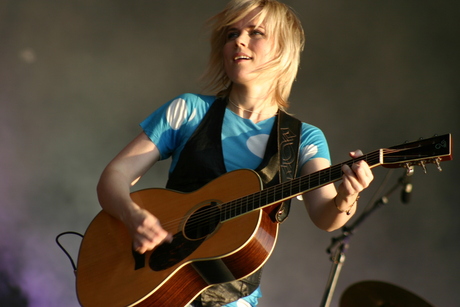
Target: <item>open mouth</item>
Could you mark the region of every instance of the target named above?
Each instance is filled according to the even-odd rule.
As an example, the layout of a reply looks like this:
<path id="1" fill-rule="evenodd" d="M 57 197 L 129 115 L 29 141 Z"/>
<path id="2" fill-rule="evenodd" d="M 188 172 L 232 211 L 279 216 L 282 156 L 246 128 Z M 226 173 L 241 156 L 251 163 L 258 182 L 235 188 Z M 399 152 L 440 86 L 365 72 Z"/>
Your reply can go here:
<path id="1" fill-rule="evenodd" d="M 233 58 L 234 61 L 243 60 L 251 60 L 252 58 L 248 56 L 240 55 Z"/>

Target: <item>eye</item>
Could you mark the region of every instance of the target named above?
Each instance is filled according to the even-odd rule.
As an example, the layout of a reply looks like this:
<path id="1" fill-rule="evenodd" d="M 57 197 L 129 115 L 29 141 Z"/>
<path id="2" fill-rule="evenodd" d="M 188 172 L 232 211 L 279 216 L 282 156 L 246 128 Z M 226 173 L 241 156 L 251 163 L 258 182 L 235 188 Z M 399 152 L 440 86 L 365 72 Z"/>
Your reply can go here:
<path id="1" fill-rule="evenodd" d="M 263 31 L 259 29 L 254 29 L 251 33 L 252 35 L 257 36 L 263 36 L 265 35 L 264 31 Z"/>
<path id="2" fill-rule="evenodd" d="M 236 39 L 239 35 L 240 34 L 236 31 L 230 31 L 232 32 L 228 32 L 227 35 L 227 40 L 231 40 Z"/>

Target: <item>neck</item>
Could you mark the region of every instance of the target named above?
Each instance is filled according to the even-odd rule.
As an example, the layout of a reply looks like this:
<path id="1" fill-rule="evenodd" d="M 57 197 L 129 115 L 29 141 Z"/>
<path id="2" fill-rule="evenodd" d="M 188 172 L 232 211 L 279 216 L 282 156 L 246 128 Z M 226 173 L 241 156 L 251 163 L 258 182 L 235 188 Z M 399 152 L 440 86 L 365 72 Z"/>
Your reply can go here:
<path id="1" fill-rule="evenodd" d="M 229 100 L 230 102 L 228 108 L 241 117 L 249 119 L 255 122 L 258 122 L 274 116 L 278 110 L 278 106 L 271 92 L 267 92 L 265 88 L 250 88 L 239 86 L 234 84 L 229 96 Z"/>

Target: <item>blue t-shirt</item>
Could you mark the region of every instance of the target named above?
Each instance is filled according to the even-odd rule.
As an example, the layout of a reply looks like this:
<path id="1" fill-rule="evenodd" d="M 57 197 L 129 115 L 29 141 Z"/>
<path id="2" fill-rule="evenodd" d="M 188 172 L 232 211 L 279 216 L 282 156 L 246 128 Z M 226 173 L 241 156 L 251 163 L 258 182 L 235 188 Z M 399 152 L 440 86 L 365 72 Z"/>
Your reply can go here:
<path id="1" fill-rule="evenodd" d="M 140 124 L 146 134 L 158 148 L 162 159 L 172 158 L 170 173 L 174 170 L 182 150 L 212 104 L 215 100 L 215 96 L 209 96 L 193 94 L 183 94 L 166 103 L 154 112 Z M 257 168 L 263 159 L 267 142 L 274 123 L 275 117 L 256 123 L 239 116 L 227 108 L 225 112 L 222 130 L 222 146 L 226 170 L 230 171 L 243 168 L 253 169 Z M 298 165 L 300 170 L 303 165 L 311 159 L 320 157 L 330 160 L 330 156 L 326 139 L 320 128 L 302 122 L 302 130 Z"/>
<path id="2" fill-rule="evenodd" d="M 174 170 L 182 150 L 189 139 L 215 100 L 216 96 L 208 96 L 192 94 L 183 94 L 166 103 L 154 112 L 140 124 L 143 130 L 158 149 L 162 160 L 172 157 L 170 173 Z M 243 168 L 256 169 L 262 161 L 269 136 L 275 121 L 275 116 L 257 123 L 239 116 L 227 108 L 225 112 L 222 128 L 222 149 L 227 172 Z M 305 163 L 314 158 L 324 158 L 330 160 L 329 150 L 326 140 L 322 131 L 316 127 L 302 122 L 302 133 L 300 139 L 300 146 L 298 166 L 299 171 Z M 256 306 L 261 295 L 260 287 L 249 296 L 242 298 L 252 306 Z M 224 307 L 234 307 L 238 306 L 237 302 L 233 302 Z"/>
<path id="3" fill-rule="evenodd" d="M 182 150 L 189 139 L 215 100 L 215 96 L 209 96 L 193 94 L 183 94 L 173 99 L 155 111 L 140 124 L 143 130 L 159 150 L 162 160 L 172 157 L 170 173 L 174 170 Z M 266 145 L 276 117 L 270 118 L 254 124 L 251 120 L 242 118 L 227 108 L 225 112 L 222 130 L 222 147 L 226 172 L 243 168 L 256 169 L 262 161 L 264 156 Z M 300 170 L 303 165 L 311 159 L 320 157 L 330 160 L 328 146 L 324 135 L 321 130 L 314 126 L 302 122 L 298 169 Z M 252 306 L 256 306 L 261 295 L 260 287 L 249 296 L 242 298 Z M 238 306 L 237 302 L 233 302 L 224 307 L 234 307 Z"/>

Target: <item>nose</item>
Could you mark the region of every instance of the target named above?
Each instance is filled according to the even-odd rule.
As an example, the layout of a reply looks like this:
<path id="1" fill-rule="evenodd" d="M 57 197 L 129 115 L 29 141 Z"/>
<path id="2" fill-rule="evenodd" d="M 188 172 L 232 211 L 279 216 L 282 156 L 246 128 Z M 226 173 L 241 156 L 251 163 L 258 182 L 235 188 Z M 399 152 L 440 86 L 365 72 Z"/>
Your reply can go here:
<path id="1" fill-rule="evenodd" d="M 247 39 L 244 34 L 239 35 L 236 39 L 235 42 L 237 46 L 241 46 L 246 47 L 247 45 Z"/>

